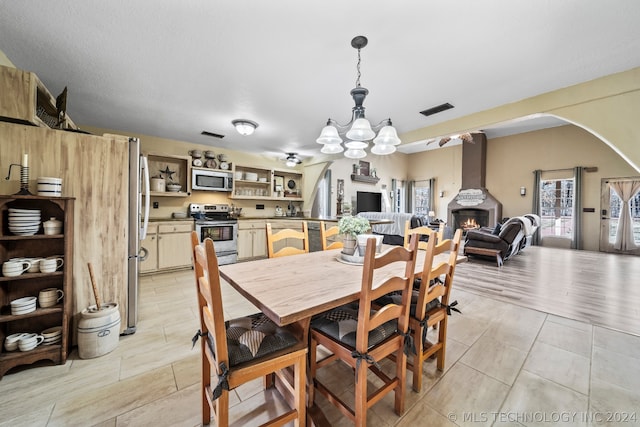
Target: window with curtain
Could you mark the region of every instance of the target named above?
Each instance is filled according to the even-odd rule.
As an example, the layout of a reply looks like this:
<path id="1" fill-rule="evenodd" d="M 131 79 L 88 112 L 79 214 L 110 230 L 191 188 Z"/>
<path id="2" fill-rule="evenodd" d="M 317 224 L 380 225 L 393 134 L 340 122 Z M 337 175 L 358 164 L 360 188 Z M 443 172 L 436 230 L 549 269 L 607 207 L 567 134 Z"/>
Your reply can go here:
<path id="1" fill-rule="evenodd" d="M 416 215 L 420 215 L 427 216 L 429 211 L 434 210 L 432 207 L 432 180 L 424 180 L 420 181 L 415 181 L 414 189 L 413 194 L 413 206 L 411 206 L 412 212 Z"/>
<path id="2" fill-rule="evenodd" d="M 393 198 L 392 207 L 392 212 L 396 213 L 400 213 L 405 212 L 406 204 L 405 181 L 400 181 L 392 178 L 391 183 L 391 193 Z"/>
<path id="3" fill-rule="evenodd" d="M 542 238 L 550 236 L 573 239 L 574 217 L 574 178 L 568 179 L 542 179 L 540 185 L 540 215 L 542 219 L 541 234 Z"/>
<path id="4" fill-rule="evenodd" d="M 634 249 L 640 246 L 640 190 L 640 181 L 626 181 L 617 182 L 613 179 L 609 188 L 610 206 L 609 235 L 609 242 L 615 245 L 616 249 Z M 624 198 L 628 198 L 628 203 L 624 204 Z M 623 226 L 622 224 L 623 220 L 628 223 Z"/>

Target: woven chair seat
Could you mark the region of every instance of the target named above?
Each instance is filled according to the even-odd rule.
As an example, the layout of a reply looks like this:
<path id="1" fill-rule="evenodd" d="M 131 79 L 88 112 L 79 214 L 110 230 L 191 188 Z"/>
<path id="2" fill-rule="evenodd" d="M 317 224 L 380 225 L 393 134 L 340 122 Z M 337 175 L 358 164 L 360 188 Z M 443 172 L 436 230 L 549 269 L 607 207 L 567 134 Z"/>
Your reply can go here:
<path id="1" fill-rule="evenodd" d="M 297 339 L 287 330 L 279 327 L 274 323 L 265 315 L 261 313 L 257 313 L 252 315 L 231 320 L 225 322 L 227 337 L 227 343 L 230 367 L 259 358 L 269 355 L 292 346 L 298 343 Z M 208 341 L 210 348 L 213 341 L 210 332 Z"/>
<path id="2" fill-rule="evenodd" d="M 321 314 L 313 319 L 311 323 L 311 328 L 318 330 L 338 341 L 350 347 L 355 348 L 356 334 L 358 315 L 358 304 L 351 304 L 342 306 Z M 397 332 L 397 321 L 393 320 L 385 323 L 370 331 L 368 338 L 368 348 L 371 348 Z"/>

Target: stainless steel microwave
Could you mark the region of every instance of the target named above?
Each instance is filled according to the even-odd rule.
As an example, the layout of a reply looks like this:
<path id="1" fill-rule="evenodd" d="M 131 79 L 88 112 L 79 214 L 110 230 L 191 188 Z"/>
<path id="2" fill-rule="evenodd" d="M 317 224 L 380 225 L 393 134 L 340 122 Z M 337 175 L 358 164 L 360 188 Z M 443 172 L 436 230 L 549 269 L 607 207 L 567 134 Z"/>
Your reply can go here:
<path id="1" fill-rule="evenodd" d="M 191 186 L 192 190 L 217 191 L 228 192 L 232 191 L 233 182 L 232 173 L 230 172 L 216 171 L 199 168 L 192 168 L 192 173 Z"/>

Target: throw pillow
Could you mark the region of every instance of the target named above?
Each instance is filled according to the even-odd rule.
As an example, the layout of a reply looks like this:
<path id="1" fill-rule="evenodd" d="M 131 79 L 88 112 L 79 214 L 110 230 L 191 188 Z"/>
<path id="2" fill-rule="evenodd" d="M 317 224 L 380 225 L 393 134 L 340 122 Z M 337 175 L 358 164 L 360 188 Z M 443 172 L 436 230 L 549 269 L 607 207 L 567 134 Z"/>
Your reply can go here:
<path id="1" fill-rule="evenodd" d="M 501 230 L 502 226 L 499 222 L 495 227 L 492 234 L 495 235 L 499 235 L 499 234 Z"/>

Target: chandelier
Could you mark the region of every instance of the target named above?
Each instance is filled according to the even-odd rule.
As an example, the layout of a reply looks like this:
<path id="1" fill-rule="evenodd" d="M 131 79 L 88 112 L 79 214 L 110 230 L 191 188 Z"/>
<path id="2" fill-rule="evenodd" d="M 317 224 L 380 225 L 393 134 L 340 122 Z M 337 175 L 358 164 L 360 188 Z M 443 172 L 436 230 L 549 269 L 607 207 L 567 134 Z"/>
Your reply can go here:
<path id="1" fill-rule="evenodd" d="M 383 120 L 379 123 L 372 126 L 365 116 L 365 109 L 363 103 L 369 91 L 360 85 L 360 65 L 361 61 L 360 50 L 366 46 L 368 42 L 367 38 L 363 36 L 355 36 L 350 45 L 358 51 L 356 87 L 350 93 L 356 105 L 352 108 L 352 118 L 347 124 L 343 125 L 330 118 L 316 141 L 323 145 L 321 152 L 327 154 L 335 154 L 343 152 L 345 157 L 353 159 L 360 159 L 366 156 L 364 149 L 369 146 L 369 141 L 374 141 L 371 153 L 379 155 L 387 155 L 396 151 L 396 146 L 400 144 L 400 140 L 390 118 Z M 345 136 L 347 140 L 344 144 L 346 150 L 343 149 L 341 136 Z"/>

